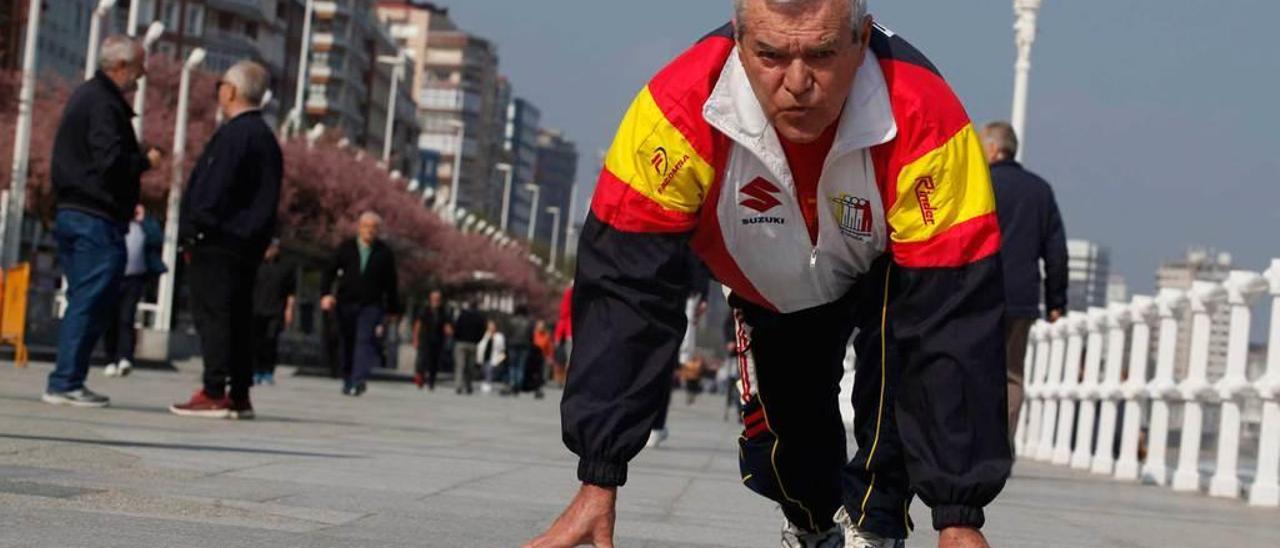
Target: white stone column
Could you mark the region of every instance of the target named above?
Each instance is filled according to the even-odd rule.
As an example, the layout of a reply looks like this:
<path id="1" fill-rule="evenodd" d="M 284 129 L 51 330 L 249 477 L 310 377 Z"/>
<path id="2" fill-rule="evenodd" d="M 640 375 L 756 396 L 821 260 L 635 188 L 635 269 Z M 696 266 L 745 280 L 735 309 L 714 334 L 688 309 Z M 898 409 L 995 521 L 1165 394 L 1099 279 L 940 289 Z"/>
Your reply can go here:
<path id="1" fill-rule="evenodd" d="M 1057 421 L 1060 395 L 1059 391 L 1062 381 L 1062 374 L 1065 356 L 1066 342 L 1065 323 L 1060 320 L 1056 323 L 1046 325 L 1050 342 L 1050 349 L 1048 371 L 1039 391 L 1044 404 L 1038 445 L 1035 449 L 1033 459 L 1041 461 L 1049 461 L 1052 456 L 1054 445 L 1054 433 Z"/>
<path id="2" fill-rule="evenodd" d="M 1189 300 L 1192 313 L 1192 328 L 1190 352 L 1190 364 L 1187 378 L 1179 385 L 1180 395 L 1184 402 L 1184 415 L 1180 443 L 1178 465 L 1173 478 L 1173 490 L 1178 491 L 1197 491 L 1200 487 L 1199 461 L 1203 423 L 1203 400 L 1211 396 L 1212 388 L 1207 379 L 1207 370 L 1212 310 L 1226 299 L 1226 291 L 1221 285 L 1197 280 L 1189 293 Z"/>
<path id="3" fill-rule="evenodd" d="M 1169 402 L 1179 398 L 1175 376 L 1176 349 L 1178 333 L 1178 317 L 1188 300 L 1183 292 L 1175 289 L 1161 289 L 1156 298 L 1156 307 L 1159 320 L 1159 337 L 1155 375 L 1147 387 L 1147 395 L 1152 400 L 1147 459 L 1143 467 L 1143 475 L 1146 480 L 1162 486 L 1169 482 L 1169 471 L 1167 463 L 1167 454 L 1169 423 Z"/>
<path id="4" fill-rule="evenodd" d="M 1263 414 L 1256 476 L 1249 492 L 1249 504 L 1255 506 L 1280 507 L 1280 259 L 1274 259 L 1266 273 L 1272 302 L 1272 307 L 1269 328 L 1267 373 L 1254 384 L 1263 402 Z"/>
<path id="5" fill-rule="evenodd" d="M 1117 428 L 1119 400 L 1122 394 L 1122 380 L 1125 358 L 1124 354 L 1127 328 L 1130 322 L 1129 306 L 1117 303 L 1110 306 L 1107 311 L 1107 322 L 1108 336 L 1105 372 L 1104 378 L 1098 390 L 1101 405 L 1097 444 L 1091 468 L 1092 473 L 1112 475 L 1115 461 L 1113 453 Z"/>
<path id="6" fill-rule="evenodd" d="M 1070 465 L 1075 469 L 1086 470 L 1091 467 L 1093 451 L 1094 420 L 1097 412 L 1098 390 L 1104 341 L 1103 333 L 1107 316 L 1105 308 L 1093 307 L 1089 309 L 1086 325 L 1088 335 L 1086 347 L 1084 374 L 1080 383 L 1077 387 L 1077 397 L 1080 407 L 1076 432 L 1076 442 Z"/>
<path id="7" fill-rule="evenodd" d="M 1029 411 L 1026 422 L 1027 436 L 1021 448 L 1019 456 L 1028 457 L 1033 456 L 1040 442 L 1040 432 L 1042 423 L 1043 403 L 1041 396 L 1041 387 L 1046 374 L 1049 359 L 1050 345 L 1048 323 L 1038 322 L 1032 329 L 1031 335 L 1035 343 L 1035 357 L 1032 368 L 1024 377 L 1025 386 L 1024 395 L 1025 399 L 1030 402 L 1028 406 Z"/>
<path id="8" fill-rule="evenodd" d="M 1068 465 L 1071 459 L 1071 437 L 1074 431 L 1074 424 L 1077 406 L 1076 402 L 1084 343 L 1085 326 L 1087 319 L 1078 313 L 1071 313 L 1061 320 L 1067 335 L 1067 347 L 1064 368 L 1063 381 L 1058 390 L 1060 400 L 1058 423 L 1052 463 L 1058 465 Z"/>
<path id="9" fill-rule="evenodd" d="M 1131 351 L 1126 379 L 1122 386 L 1122 393 L 1124 400 L 1124 416 L 1119 457 L 1116 463 L 1115 475 L 1117 479 L 1135 481 L 1139 479 L 1140 466 L 1138 457 L 1144 398 L 1146 391 L 1146 375 L 1150 351 L 1150 322 L 1156 312 L 1155 299 L 1145 296 L 1135 296 L 1129 310 L 1132 327 Z"/>
<path id="10" fill-rule="evenodd" d="M 1268 287 L 1267 281 L 1261 274 L 1245 271 L 1231 271 L 1224 285 L 1227 291 L 1227 302 L 1230 309 L 1227 362 L 1225 375 L 1213 386 L 1222 402 L 1215 472 L 1210 481 L 1209 494 L 1214 497 L 1229 498 L 1239 498 L 1241 491 L 1238 468 L 1241 422 L 1240 399 L 1253 393 L 1253 385 L 1247 380 L 1247 359 L 1251 322 L 1250 306 Z"/>

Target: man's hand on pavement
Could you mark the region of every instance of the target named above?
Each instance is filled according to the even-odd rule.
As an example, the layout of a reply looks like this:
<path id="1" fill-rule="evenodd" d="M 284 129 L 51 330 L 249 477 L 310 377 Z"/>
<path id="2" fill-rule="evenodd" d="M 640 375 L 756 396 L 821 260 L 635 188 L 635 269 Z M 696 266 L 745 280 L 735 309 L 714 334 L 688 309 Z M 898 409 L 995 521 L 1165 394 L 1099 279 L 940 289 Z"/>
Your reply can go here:
<path id="1" fill-rule="evenodd" d="M 526 544 L 524 548 L 567 548 L 587 544 L 601 548 L 612 548 L 616 508 L 617 488 L 584 484 L 572 502 L 546 532 Z"/>

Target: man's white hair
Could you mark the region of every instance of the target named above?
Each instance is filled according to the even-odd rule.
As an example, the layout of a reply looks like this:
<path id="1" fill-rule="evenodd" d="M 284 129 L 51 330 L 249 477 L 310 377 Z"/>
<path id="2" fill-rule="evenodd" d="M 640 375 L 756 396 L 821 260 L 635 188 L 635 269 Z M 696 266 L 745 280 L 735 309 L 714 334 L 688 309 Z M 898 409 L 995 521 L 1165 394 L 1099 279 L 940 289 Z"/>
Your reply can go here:
<path id="1" fill-rule="evenodd" d="M 260 104 L 268 88 L 270 76 L 268 70 L 258 63 L 250 60 L 243 60 L 236 63 L 226 71 L 223 77 L 223 81 L 235 87 L 237 91 L 245 101 L 256 107 Z"/>
<path id="2" fill-rule="evenodd" d="M 365 211 L 359 217 L 358 221 L 362 223 L 366 221 L 370 221 L 375 223 L 379 225 L 383 225 L 383 220 L 380 215 L 372 211 Z"/>
<path id="3" fill-rule="evenodd" d="M 746 4 L 752 1 L 763 1 L 772 6 L 785 6 L 798 7 L 814 3 L 840 1 L 847 2 L 849 7 L 851 27 L 853 31 L 855 40 L 861 40 L 862 21 L 866 18 L 868 0 L 734 0 L 735 18 L 739 35 L 745 30 L 744 16 Z"/>
<path id="4" fill-rule="evenodd" d="M 144 54 L 141 44 L 136 40 L 125 35 L 116 34 L 107 37 L 101 45 L 97 62 L 100 69 L 109 71 L 122 65 L 129 65 L 140 61 Z"/>

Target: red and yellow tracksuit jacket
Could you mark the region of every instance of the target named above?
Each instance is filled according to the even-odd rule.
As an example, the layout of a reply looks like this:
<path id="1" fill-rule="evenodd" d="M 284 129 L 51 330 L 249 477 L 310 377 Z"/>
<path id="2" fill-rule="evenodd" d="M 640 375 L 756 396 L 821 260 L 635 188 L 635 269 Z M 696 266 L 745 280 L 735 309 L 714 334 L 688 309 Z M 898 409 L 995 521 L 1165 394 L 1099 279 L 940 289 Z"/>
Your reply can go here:
<path id="1" fill-rule="evenodd" d="M 816 244 L 806 229 L 784 153 L 749 86 L 735 52 L 731 26 L 708 35 L 660 71 L 637 96 L 621 124 L 599 180 L 580 241 L 573 307 L 575 344 L 562 410 L 564 442 L 580 456 L 579 479 L 589 483 L 617 486 L 625 482 L 627 462 L 643 448 L 664 387 L 668 386 L 685 323 L 683 308 L 689 246 L 738 298 L 783 314 L 832 303 L 848 295 L 860 279 L 873 278 L 886 301 L 894 348 L 912 367 L 934 370 L 981 367 L 986 375 L 1004 376 L 1002 326 L 1003 302 L 998 254 L 1000 238 L 988 170 L 978 137 L 961 104 L 933 66 L 899 36 L 876 26 L 866 60 L 858 73 L 819 184 L 819 229 Z M 882 300 L 873 294 L 878 324 Z"/>

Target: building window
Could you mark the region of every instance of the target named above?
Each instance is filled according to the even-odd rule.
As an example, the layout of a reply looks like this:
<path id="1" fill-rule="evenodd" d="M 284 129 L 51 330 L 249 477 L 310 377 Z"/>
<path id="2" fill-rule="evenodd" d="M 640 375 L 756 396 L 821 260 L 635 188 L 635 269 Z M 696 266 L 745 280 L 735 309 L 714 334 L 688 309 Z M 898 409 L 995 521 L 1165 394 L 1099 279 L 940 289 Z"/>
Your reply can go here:
<path id="1" fill-rule="evenodd" d="M 233 16 L 227 12 L 219 12 L 217 18 L 218 22 L 217 25 L 219 30 L 224 31 L 230 31 L 233 23 Z"/>
<path id="2" fill-rule="evenodd" d="M 204 6 L 197 4 L 188 4 L 187 9 L 187 24 L 185 30 L 186 34 L 192 36 L 200 36 L 203 34 L 204 12 Z"/>

